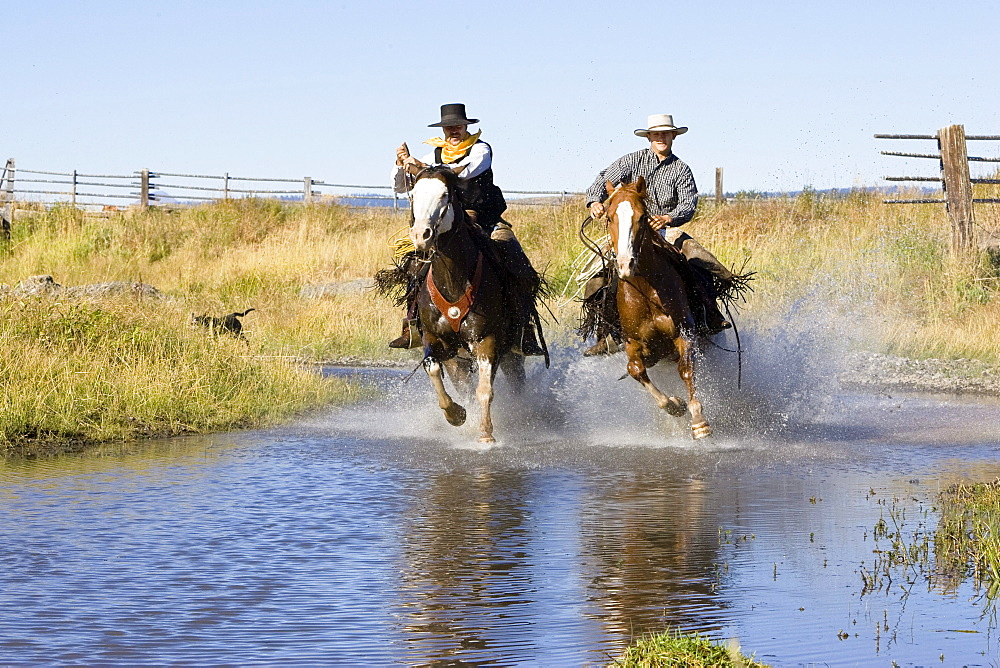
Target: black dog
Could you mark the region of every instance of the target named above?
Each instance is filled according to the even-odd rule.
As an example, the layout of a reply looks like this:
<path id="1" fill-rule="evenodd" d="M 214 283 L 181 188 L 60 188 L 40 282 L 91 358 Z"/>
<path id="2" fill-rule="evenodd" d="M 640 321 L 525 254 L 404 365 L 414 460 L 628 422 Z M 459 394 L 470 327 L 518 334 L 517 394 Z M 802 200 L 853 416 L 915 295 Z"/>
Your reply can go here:
<path id="1" fill-rule="evenodd" d="M 239 319 L 255 309 L 251 308 L 243 312 L 235 312 L 222 317 L 217 317 L 205 315 L 197 316 L 192 315 L 192 323 L 203 326 L 207 328 L 215 335 L 222 333 L 229 334 L 240 339 L 246 340 L 242 332 L 242 324 Z"/>

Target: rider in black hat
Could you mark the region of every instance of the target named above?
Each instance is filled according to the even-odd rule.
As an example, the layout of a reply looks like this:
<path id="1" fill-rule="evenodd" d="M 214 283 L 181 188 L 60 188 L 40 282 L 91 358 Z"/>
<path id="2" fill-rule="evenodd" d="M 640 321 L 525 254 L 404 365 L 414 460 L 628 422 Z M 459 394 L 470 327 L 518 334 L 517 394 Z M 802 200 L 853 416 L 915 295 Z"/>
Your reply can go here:
<path id="1" fill-rule="evenodd" d="M 396 170 L 394 174 L 394 189 L 398 192 L 406 192 L 409 188 L 405 177 L 406 173 L 414 174 L 428 165 L 442 164 L 465 168 L 458 172 L 462 202 L 465 209 L 475 211 L 479 225 L 489 233 L 502 221 L 501 217 L 507 207 L 502 191 L 493 183 L 492 160 L 492 150 L 489 144 L 479 139 L 481 130 L 473 135 L 468 132 L 468 125 L 479 123 L 479 119 L 468 119 L 464 104 L 459 103 L 441 105 L 441 120 L 427 127 L 442 127 L 443 138 L 435 137 L 424 141 L 436 148 L 420 160 L 410 155 L 407 145 L 403 143 L 397 150 Z"/>
<path id="2" fill-rule="evenodd" d="M 396 165 L 393 175 L 395 192 L 407 192 L 412 186 L 411 176 L 430 165 L 450 165 L 458 176 L 460 196 L 463 208 L 472 213 L 476 223 L 502 248 L 507 270 L 513 275 L 517 284 L 514 288 L 522 302 L 520 349 L 524 355 L 545 355 L 545 351 L 538 343 L 531 321 L 538 318 L 534 314 L 534 295 L 538 290 L 539 278 L 523 251 L 510 226 L 502 217 L 507 207 L 502 191 L 493 182 L 491 146 L 480 139 L 481 130 L 471 135 L 467 126 L 478 123 L 480 119 L 468 118 L 464 103 L 453 103 L 441 105 L 441 120 L 428 126 L 442 128 L 443 137 L 434 137 L 424 142 L 436 148 L 420 160 L 411 156 L 405 142 L 396 150 Z M 416 328 L 415 295 L 411 299 L 401 336 L 389 343 L 392 348 L 411 348 L 420 346 L 420 338 Z"/>

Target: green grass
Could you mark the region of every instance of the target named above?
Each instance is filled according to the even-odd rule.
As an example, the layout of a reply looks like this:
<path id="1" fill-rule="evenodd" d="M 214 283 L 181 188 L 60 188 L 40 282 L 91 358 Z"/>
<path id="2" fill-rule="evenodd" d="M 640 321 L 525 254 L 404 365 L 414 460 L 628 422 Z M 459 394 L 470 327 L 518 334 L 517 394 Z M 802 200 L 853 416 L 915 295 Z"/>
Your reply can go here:
<path id="1" fill-rule="evenodd" d="M 637 640 L 619 657 L 612 662 L 608 667 L 623 668 L 749 668 L 765 666 L 742 654 L 737 643 L 721 645 L 697 634 L 688 634 L 673 630 L 669 630 L 661 633 L 645 635 Z"/>
<path id="2" fill-rule="evenodd" d="M 99 304 L 32 298 L 0 302 L 0 344 L 5 352 L 0 361 L 4 386 L 0 393 L 0 453 L 23 453 L 63 446 L 259 426 L 276 423 L 316 405 L 358 396 L 360 390 L 286 360 L 260 356 L 248 345 L 232 337 L 213 338 L 203 330 L 192 329 L 168 306 L 125 300 L 106 300 Z"/>
<path id="3" fill-rule="evenodd" d="M 987 600 L 994 602 L 1000 592 L 1000 479 L 987 483 L 958 483 L 941 493 L 941 516 L 934 538 L 936 565 L 941 577 L 951 581 L 958 581 L 971 576 L 977 588 L 984 587 Z"/>

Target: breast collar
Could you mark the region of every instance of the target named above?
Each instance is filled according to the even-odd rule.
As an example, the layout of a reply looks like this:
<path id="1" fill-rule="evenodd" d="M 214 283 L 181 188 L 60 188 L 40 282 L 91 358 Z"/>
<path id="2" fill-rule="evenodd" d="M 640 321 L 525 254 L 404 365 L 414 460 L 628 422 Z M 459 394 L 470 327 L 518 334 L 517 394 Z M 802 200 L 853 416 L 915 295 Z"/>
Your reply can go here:
<path id="1" fill-rule="evenodd" d="M 426 285 L 432 302 L 449 323 L 453 331 L 457 333 L 460 329 L 462 321 L 466 316 L 474 302 L 476 293 L 481 282 L 483 265 L 483 253 L 479 251 L 474 275 L 465 292 L 455 303 L 448 302 L 439 291 L 433 279 L 433 265 L 427 272 Z"/>

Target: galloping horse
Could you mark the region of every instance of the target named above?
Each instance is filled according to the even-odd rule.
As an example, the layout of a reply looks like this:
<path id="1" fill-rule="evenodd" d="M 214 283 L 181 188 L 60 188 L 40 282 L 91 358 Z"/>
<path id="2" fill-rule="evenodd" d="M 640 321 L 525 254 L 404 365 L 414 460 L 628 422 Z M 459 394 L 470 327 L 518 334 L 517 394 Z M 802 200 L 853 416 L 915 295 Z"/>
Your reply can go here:
<path id="1" fill-rule="evenodd" d="M 439 405 L 451 425 L 459 426 L 465 423 L 466 410 L 449 396 L 443 381 L 442 366 L 455 384 L 467 381 L 469 368 L 457 356 L 460 350 L 468 350 L 478 373 L 476 395 L 481 407 L 479 442 L 494 442 L 491 408 L 494 380 L 499 366 L 517 388 L 524 383 L 524 357 L 512 351 L 518 331 L 518 304 L 496 251 L 486 234 L 469 219 L 457 196 L 457 176 L 448 166 L 424 168 L 417 176 L 412 191 L 413 223 L 409 234 L 417 252 L 430 255 L 430 267 L 420 288 L 417 300 L 424 352 L 423 366 L 436 392 Z"/>
<path id="2" fill-rule="evenodd" d="M 673 246 L 661 240 L 648 223 L 644 208 L 645 182 L 641 176 L 637 182 L 616 187 L 610 182 L 605 183 L 609 198 L 607 204 L 609 233 L 615 253 L 618 277 L 617 302 L 628 361 L 628 373 L 644 386 L 660 407 L 676 417 L 690 411 L 692 435 L 696 439 L 705 438 L 713 432 L 703 416 L 701 404 L 695 393 L 695 375 L 696 325 L 685 286 L 685 259 Z M 665 395 L 650 380 L 646 370 L 662 359 L 674 361 L 688 391 L 687 402 L 678 397 Z"/>

